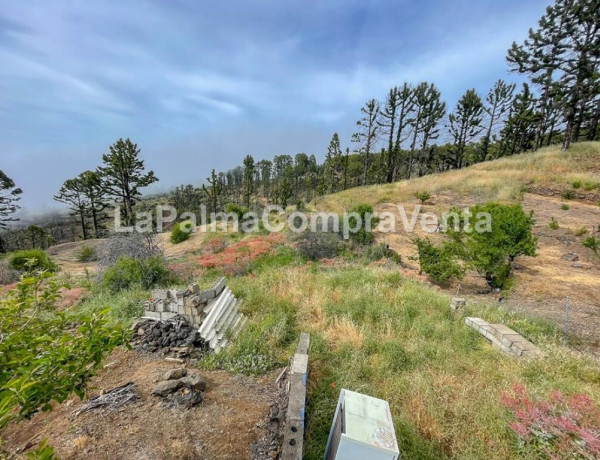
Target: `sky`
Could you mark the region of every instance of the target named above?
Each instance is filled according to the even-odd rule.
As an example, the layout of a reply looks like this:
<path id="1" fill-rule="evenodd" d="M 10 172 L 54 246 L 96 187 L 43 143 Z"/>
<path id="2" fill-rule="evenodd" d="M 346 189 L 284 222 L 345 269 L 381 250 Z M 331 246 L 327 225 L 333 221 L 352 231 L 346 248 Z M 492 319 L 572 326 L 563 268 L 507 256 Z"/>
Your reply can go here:
<path id="1" fill-rule="evenodd" d="M 509 72 L 504 58 L 512 41 L 522 41 L 549 4 L 549 0 L 339 0 L 331 1 L 261 0 L 225 0 L 218 2 L 191 0 L 106 0 L 99 2 L 72 0 L 0 0 L 0 168 L 23 189 L 21 217 L 25 218 L 60 206 L 51 199 L 65 180 L 101 164 L 101 156 L 116 139 L 129 137 L 140 146 L 147 169 L 153 169 L 160 180 L 148 190 L 157 193 L 183 183 L 201 184 L 214 167 L 217 171 L 237 166 L 247 153 L 258 159 L 303 152 L 323 158 L 332 133 L 338 132 L 345 150 L 365 102 L 372 97 L 383 101 L 389 88 L 407 82 L 431 81 L 437 85 L 450 109 L 467 89 L 474 88 L 483 96 L 498 78 L 520 82 L 520 77 Z"/>

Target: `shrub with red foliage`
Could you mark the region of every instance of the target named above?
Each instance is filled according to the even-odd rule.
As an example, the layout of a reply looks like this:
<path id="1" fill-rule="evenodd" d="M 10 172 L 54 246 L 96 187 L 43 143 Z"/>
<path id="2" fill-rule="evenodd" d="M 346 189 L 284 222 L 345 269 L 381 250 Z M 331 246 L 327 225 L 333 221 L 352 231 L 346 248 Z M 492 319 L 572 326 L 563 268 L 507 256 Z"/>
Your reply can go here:
<path id="1" fill-rule="evenodd" d="M 515 384 L 511 393 L 505 392 L 502 396 L 502 403 L 514 413 L 515 421 L 511 422 L 510 426 L 522 444 L 552 459 L 569 458 L 595 459 L 600 458 L 600 412 L 591 398 L 584 394 L 575 394 L 567 397 L 558 391 L 553 391 L 546 400 L 533 400 L 530 396 L 528 391 L 522 384 Z"/>
<path id="2" fill-rule="evenodd" d="M 267 236 L 256 236 L 248 238 L 230 246 L 219 252 L 200 256 L 197 260 L 199 265 L 204 268 L 220 268 L 227 272 L 234 274 L 245 271 L 251 262 L 268 252 L 283 241 L 283 235 L 273 233 Z"/>

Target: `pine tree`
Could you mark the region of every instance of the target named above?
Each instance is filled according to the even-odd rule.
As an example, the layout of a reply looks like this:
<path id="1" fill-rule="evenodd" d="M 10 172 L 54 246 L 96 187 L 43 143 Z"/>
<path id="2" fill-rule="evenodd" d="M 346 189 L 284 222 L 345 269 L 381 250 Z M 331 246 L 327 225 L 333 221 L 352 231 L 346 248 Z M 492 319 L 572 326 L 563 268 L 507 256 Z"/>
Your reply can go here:
<path id="1" fill-rule="evenodd" d="M 85 241 L 88 237 L 88 229 L 86 221 L 86 217 L 88 214 L 90 203 L 87 199 L 83 190 L 84 188 L 80 178 L 69 179 L 64 182 L 59 191 L 54 197 L 54 200 L 68 205 L 72 215 L 78 217 L 82 232 L 82 236 Z"/>
<path id="2" fill-rule="evenodd" d="M 481 151 L 480 161 L 486 161 L 493 132 L 497 125 L 503 122 L 513 100 L 513 96 L 516 84 L 508 84 L 502 80 L 498 80 L 488 94 L 486 98 L 487 105 L 483 108 L 488 117 L 487 124 L 487 131 L 483 143 L 483 147 Z"/>
<path id="3" fill-rule="evenodd" d="M 255 169 L 255 163 L 253 158 L 251 155 L 247 155 L 244 159 L 243 163 L 244 167 L 243 176 L 244 198 L 244 203 L 247 208 L 251 207 L 250 206 L 250 199 L 254 191 Z"/>
<path id="4" fill-rule="evenodd" d="M 15 221 L 19 220 L 11 215 L 20 208 L 16 203 L 20 200 L 20 196 L 22 193 L 22 189 L 17 187 L 14 181 L 1 170 L 0 171 L 0 229 L 5 229 L 7 226 L 7 222 Z"/>
<path id="5" fill-rule="evenodd" d="M 210 178 L 205 179 L 209 185 L 209 187 L 203 184 L 202 189 L 207 197 L 208 201 L 210 205 L 210 212 L 216 213 L 218 209 L 219 198 L 223 190 L 223 182 L 219 179 L 215 169 L 212 169 Z"/>
<path id="6" fill-rule="evenodd" d="M 102 214 L 108 205 L 106 201 L 106 194 L 102 187 L 102 179 L 97 172 L 88 170 L 80 174 L 77 178 L 81 185 L 81 192 L 89 203 L 89 213 L 91 214 L 95 237 L 99 239 L 102 235 L 101 226 Z"/>
<path id="7" fill-rule="evenodd" d="M 534 108 L 535 106 L 535 98 L 528 84 L 524 83 L 522 91 L 516 95 L 513 101 L 508 119 L 501 133 L 502 140 L 500 150 L 500 157 L 510 153 L 510 155 L 532 148 L 535 137 L 536 116 Z"/>
<path id="8" fill-rule="evenodd" d="M 449 124 L 450 132 L 454 140 L 454 166 L 457 168 L 463 168 L 464 155 L 467 145 L 479 135 L 483 129 L 482 122 L 483 104 L 481 99 L 474 89 L 469 89 L 458 102 L 454 111 L 449 116 Z"/>
<path id="9" fill-rule="evenodd" d="M 352 141 L 359 144 L 359 152 L 364 155 L 364 160 L 362 186 L 367 185 L 369 168 L 371 163 L 371 152 L 377 142 L 379 135 L 379 127 L 377 122 L 380 114 L 380 103 L 374 99 L 370 99 L 361 109 L 362 117 L 356 123 L 360 130 L 352 135 Z"/>
<path id="10" fill-rule="evenodd" d="M 134 224 L 133 207 L 141 195 L 140 189 L 158 181 L 152 170 L 144 174 L 144 161 L 139 158 L 140 151 L 139 147 L 129 139 L 120 139 L 108 148 L 110 153 L 102 155 L 104 166 L 98 167 L 98 172 L 102 179 L 101 185 L 103 192 L 112 197 L 118 202 L 123 203 L 124 207 L 123 212 L 126 225 Z"/>
<path id="11" fill-rule="evenodd" d="M 334 193 L 336 189 L 338 178 L 337 176 L 341 165 L 341 160 L 342 154 L 339 137 L 337 133 L 334 133 L 330 142 L 326 155 L 324 165 L 329 186 L 330 193 Z"/>

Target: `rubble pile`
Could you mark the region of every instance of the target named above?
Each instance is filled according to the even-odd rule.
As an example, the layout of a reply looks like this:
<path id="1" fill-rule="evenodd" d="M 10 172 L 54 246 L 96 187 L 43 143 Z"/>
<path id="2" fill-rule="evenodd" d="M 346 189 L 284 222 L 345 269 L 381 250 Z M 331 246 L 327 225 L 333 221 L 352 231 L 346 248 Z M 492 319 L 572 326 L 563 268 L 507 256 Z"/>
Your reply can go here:
<path id="1" fill-rule="evenodd" d="M 207 351 L 206 343 L 195 326 L 191 325 L 183 315 L 177 315 L 167 320 L 161 321 L 156 321 L 152 319 L 143 319 L 135 324 L 131 345 L 136 349 L 151 352 L 162 351 L 166 353 L 173 352 L 181 357 L 185 357 L 191 354 L 194 350 Z"/>
<path id="2" fill-rule="evenodd" d="M 201 403 L 204 398 L 204 392 L 206 389 L 206 380 L 199 375 L 195 374 L 188 375 L 186 368 L 177 368 L 166 372 L 161 379 L 156 385 L 152 392 L 152 395 L 163 399 L 170 405 L 174 405 L 189 408 L 193 407 Z"/>

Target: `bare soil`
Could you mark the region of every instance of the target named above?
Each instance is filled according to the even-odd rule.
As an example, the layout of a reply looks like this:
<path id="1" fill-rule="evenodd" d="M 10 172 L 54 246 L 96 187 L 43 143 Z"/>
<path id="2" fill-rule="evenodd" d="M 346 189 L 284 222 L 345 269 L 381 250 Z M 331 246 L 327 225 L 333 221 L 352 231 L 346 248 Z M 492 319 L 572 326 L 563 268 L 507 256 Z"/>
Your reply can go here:
<path id="1" fill-rule="evenodd" d="M 538 257 L 522 257 L 517 259 L 514 272 L 514 286 L 505 298 L 491 292 L 483 279 L 472 273 L 460 281 L 440 290 L 455 295 L 460 285 L 460 294 L 476 301 L 502 301 L 509 308 L 562 323 L 565 315 L 565 302 L 567 295 L 570 299 L 569 322 L 573 333 L 579 333 L 600 340 L 600 257 L 581 244 L 584 238 L 592 234 L 599 238 L 600 207 L 587 201 L 573 200 L 569 201 L 561 200 L 559 196 L 550 196 L 525 193 L 523 201 L 524 210 L 533 210 L 536 221 L 533 233 L 539 238 Z M 403 231 L 397 204 L 385 203 L 376 207 L 376 211 L 394 213 L 399 231 L 392 233 L 377 233 L 378 241 L 385 242 L 402 256 L 404 274 L 422 281 L 426 279 L 419 271 L 418 261 L 410 259 L 417 252 L 412 240 L 415 236 L 427 236 L 439 242 L 445 237 L 440 233 L 427 233 L 422 231 L 418 221 L 413 234 Z M 438 215 L 452 207 L 464 208 L 476 203 L 453 192 L 447 192 L 433 197 L 423 206 L 422 212 L 430 211 Z M 403 205 L 409 221 L 417 201 Z M 570 252 L 576 253 L 579 259 L 575 262 L 566 260 L 561 257 Z M 556 231 L 548 227 L 553 217 L 560 224 Z M 577 236 L 576 232 L 584 227 L 588 233 Z M 569 210 L 562 210 L 562 204 L 568 204 Z"/>
<path id="2" fill-rule="evenodd" d="M 38 414 L 30 420 L 11 425 L 3 432 L 4 448 L 19 458 L 25 458 L 25 452 L 47 438 L 61 459 L 136 459 L 237 459 L 256 458 L 256 445 L 269 438 L 270 410 L 278 401 L 278 391 L 275 381 L 281 369 L 258 378 L 234 375 L 219 371 L 209 372 L 188 368 L 190 373 L 198 373 L 206 379 L 207 387 L 204 400 L 195 408 L 170 407 L 160 398 L 150 395 L 154 385 L 166 371 L 180 366 L 153 355 L 118 349 L 107 361 L 105 367 L 92 382 L 90 396 L 132 381 L 140 397 L 137 401 L 113 410 L 103 409 L 76 415 L 83 403 L 74 396 L 51 412 Z"/>

